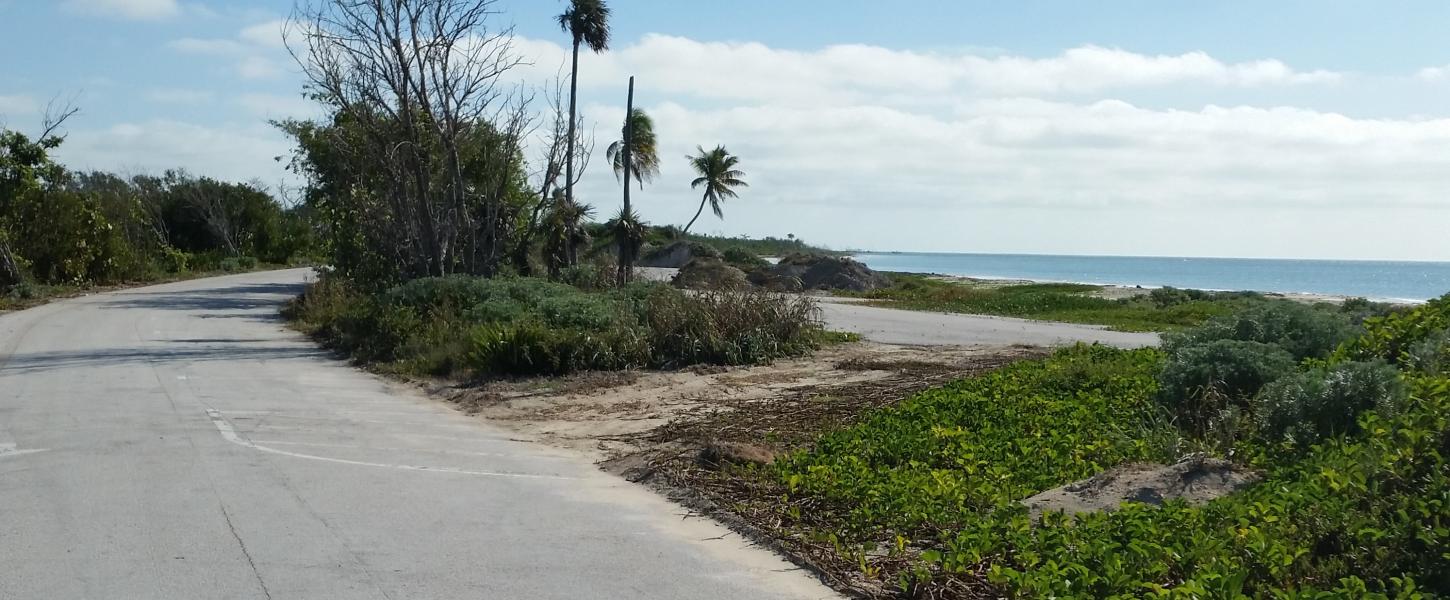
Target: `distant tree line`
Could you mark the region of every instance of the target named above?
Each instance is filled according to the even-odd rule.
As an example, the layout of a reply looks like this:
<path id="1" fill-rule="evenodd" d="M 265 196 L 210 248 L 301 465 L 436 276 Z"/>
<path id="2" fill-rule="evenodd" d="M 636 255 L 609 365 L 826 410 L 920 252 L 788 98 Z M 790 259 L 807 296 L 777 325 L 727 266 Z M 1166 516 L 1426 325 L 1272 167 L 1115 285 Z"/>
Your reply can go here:
<path id="1" fill-rule="evenodd" d="M 120 176 L 114 173 L 70 171 L 50 156 L 64 141 L 59 129 L 69 112 L 48 119 L 43 132 L 34 138 L 16 130 L 0 130 L 0 294 L 26 283 L 49 285 L 90 285 L 154 279 L 191 270 L 207 270 L 256 262 L 285 263 L 310 251 L 315 235 L 305 208 L 286 209 L 259 184 L 224 182 L 175 170 L 159 175 Z"/>

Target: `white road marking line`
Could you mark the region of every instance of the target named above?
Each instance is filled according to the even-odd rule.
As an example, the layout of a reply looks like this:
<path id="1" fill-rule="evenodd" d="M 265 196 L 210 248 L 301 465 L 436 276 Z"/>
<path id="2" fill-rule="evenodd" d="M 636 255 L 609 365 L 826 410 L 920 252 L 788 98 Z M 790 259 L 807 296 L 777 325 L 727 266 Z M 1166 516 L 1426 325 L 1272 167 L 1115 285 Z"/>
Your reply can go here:
<path id="1" fill-rule="evenodd" d="M 424 452 L 434 454 L 445 454 L 470 456 L 506 458 L 521 458 L 518 454 L 478 452 L 447 450 L 438 450 L 418 448 L 381 447 L 347 444 L 312 442 L 273 440 L 252 440 L 256 444 L 341 448 L 363 450 L 409 452 Z M 570 460 L 570 458 L 542 455 L 529 458 L 555 460 Z"/>
<path id="2" fill-rule="evenodd" d="M 17 448 L 17 444 L 13 443 L 0 444 L 0 458 L 13 457 L 44 452 L 48 451 L 48 449 L 29 449 L 21 450 Z"/>
<path id="3" fill-rule="evenodd" d="M 220 414 L 242 416 L 253 418 L 329 421 L 343 423 L 359 423 L 389 425 L 402 425 L 436 427 L 443 427 L 457 429 L 473 428 L 472 424 L 459 422 L 451 423 L 438 423 L 384 419 L 359 418 L 345 415 L 331 416 L 295 415 L 279 414 L 273 411 L 218 411 Z M 409 416 L 419 416 L 415 414 Z"/>
<path id="4" fill-rule="evenodd" d="M 224 419 L 219 411 L 208 409 L 207 414 L 225 440 L 233 444 L 263 452 L 292 457 L 341 464 L 414 471 L 530 479 L 577 480 L 581 478 L 567 476 L 469 470 L 446 467 L 436 467 L 377 463 L 311 455 L 291 452 L 259 445 L 240 436 L 229 422 Z"/>

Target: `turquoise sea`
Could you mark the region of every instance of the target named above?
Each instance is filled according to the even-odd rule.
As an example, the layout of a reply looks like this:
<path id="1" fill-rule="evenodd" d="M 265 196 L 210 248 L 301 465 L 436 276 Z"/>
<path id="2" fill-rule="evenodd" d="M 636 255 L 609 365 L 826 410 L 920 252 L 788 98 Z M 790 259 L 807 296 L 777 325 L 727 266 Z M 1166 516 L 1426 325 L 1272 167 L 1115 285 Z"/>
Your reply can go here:
<path id="1" fill-rule="evenodd" d="M 992 254 L 904 253 L 858 253 L 853 256 L 875 270 L 1053 282 L 1071 282 L 1148 287 L 1168 286 L 1210 290 L 1250 290 L 1266 292 L 1307 293 L 1364 297 L 1379 300 L 1423 301 L 1450 293 L 1450 262 L 1315 260 L 1199 258 Z"/>

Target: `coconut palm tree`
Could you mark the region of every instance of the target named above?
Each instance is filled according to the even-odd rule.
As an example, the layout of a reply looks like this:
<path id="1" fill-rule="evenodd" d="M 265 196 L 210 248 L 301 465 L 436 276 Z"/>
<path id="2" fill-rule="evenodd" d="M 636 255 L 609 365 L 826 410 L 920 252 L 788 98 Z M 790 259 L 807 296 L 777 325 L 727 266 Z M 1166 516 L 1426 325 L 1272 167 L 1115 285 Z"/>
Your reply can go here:
<path id="1" fill-rule="evenodd" d="M 576 143 L 578 66 L 580 47 L 585 46 L 598 54 L 608 48 L 610 33 L 608 22 L 610 10 L 603 0 L 570 0 L 569 7 L 556 18 L 562 30 L 572 36 L 572 59 L 567 147 L 565 159 L 566 171 L 565 187 L 567 199 L 573 202 L 574 168 L 574 155 Z"/>
<path id="2" fill-rule="evenodd" d="M 629 157 L 631 178 L 638 180 L 641 190 L 645 183 L 654 179 L 660 173 L 660 162 L 657 152 L 657 139 L 654 131 L 652 118 L 642 109 L 634 109 L 630 121 L 624 128 L 632 127 Z M 624 139 L 622 139 L 612 143 L 607 149 L 606 156 L 618 178 L 623 175 L 625 167 Z"/>
<path id="3" fill-rule="evenodd" d="M 725 198 L 738 198 L 736 187 L 749 187 L 742 178 L 746 175 L 735 168 L 738 164 L 739 157 L 732 155 L 723 145 L 706 152 L 702 147 L 696 147 L 700 155 L 687 157 L 692 167 L 699 176 L 692 183 L 692 188 L 705 187 L 699 210 L 683 230 L 682 235 L 687 233 L 708 204 L 717 217 L 723 219 L 721 203 Z"/>

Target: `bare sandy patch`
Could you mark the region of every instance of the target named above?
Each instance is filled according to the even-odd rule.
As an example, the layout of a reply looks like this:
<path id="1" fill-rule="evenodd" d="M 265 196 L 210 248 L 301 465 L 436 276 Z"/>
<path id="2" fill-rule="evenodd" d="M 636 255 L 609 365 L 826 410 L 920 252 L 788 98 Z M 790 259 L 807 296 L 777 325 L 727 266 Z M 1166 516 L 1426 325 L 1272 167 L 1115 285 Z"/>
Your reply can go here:
<path id="1" fill-rule="evenodd" d="M 829 423 L 790 423 L 779 411 L 785 406 L 798 417 L 813 413 L 815 420 L 844 421 L 871 407 L 897 401 L 920 389 L 954 378 L 970 375 L 1040 351 L 1023 347 L 912 347 L 870 343 L 850 343 L 824 349 L 811 356 L 752 367 L 704 367 L 666 372 L 599 372 L 560 377 L 488 382 L 480 385 L 446 387 L 434 390 L 467 411 L 520 434 L 525 438 L 578 452 L 601 462 L 672 444 L 705 444 L 717 439 L 764 446 L 788 444 L 794 428 L 804 435 L 817 433 Z M 760 419 L 781 419 L 776 433 Z"/>

